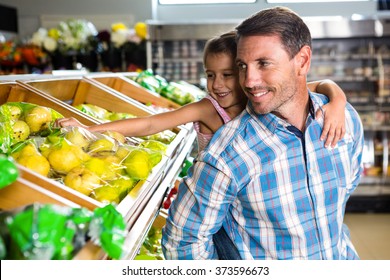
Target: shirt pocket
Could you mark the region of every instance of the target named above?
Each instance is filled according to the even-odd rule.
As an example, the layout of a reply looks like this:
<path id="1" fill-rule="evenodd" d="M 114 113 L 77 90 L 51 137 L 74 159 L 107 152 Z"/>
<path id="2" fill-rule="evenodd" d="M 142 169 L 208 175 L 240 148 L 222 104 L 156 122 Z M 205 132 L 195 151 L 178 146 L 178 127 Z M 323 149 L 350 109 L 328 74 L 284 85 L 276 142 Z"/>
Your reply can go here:
<path id="1" fill-rule="evenodd" d="M 352 163 L 353 146 L 354 142 L 351 134 L 346 133 L 343 139 L 338 142 L 335 148 L 331 149 L 331 155 L 333 158 L 334 169 L 337 177 L 338 184 L 340 188 L 345 188 L 346 190 L 350 190 L 353 188 L 352 181 L 353 176 Z"/>

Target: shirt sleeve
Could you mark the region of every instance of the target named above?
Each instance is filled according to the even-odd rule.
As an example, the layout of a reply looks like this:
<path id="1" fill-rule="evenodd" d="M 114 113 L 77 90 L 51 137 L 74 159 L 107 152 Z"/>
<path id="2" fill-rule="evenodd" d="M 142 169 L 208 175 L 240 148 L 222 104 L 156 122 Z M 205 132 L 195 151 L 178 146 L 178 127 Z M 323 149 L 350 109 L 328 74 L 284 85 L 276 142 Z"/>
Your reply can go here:
<path id="1" fill-rule="evenodd" d="M 352 157 L 352 173 L 351 171 L 352 176 L 351 180 L 353 187 L 353 191 L 357 187 L 361 179 L 361 176 L 363 172 L 363 159 L 362 154 L 363 156 L 364 140 L 364 131 L 362 123 L 358 114 L 355 110 L 352 110 L 352 120 L 349 125 L 353 126 L 354 144 L 353 152 Z"/>
<path id="2" fill-rule="evenodd" d="M 177 198 L 172 203 L 168 212 L 168 216 L 165 227 L 163 229 L 162 246 L 164 255 L 166 259 L 217 259 L 217 254 L 212 239 L 212 235 L 218 231 L 221 226 L 227 210 L 230 204 L 234 199 L 234 192 L 231 188 L 231 178 L 217 168 L 208 162 L 200 161 L 196 161 L 188 173 L 188 177 L 184 178 L 179 187 Z"/>

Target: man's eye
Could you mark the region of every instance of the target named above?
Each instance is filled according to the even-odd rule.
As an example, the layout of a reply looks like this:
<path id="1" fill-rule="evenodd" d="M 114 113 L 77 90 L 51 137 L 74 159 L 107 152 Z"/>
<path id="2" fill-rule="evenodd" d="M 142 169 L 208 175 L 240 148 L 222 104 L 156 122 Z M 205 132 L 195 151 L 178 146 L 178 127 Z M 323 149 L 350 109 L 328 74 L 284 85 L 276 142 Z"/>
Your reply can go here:
<path id="1" fill-rule="evenodd" d="M 266 61 L 260 61 L 259 63 L 261 67 L 265 67 L 269 65 L 270 65 L 270 63 Z"/>

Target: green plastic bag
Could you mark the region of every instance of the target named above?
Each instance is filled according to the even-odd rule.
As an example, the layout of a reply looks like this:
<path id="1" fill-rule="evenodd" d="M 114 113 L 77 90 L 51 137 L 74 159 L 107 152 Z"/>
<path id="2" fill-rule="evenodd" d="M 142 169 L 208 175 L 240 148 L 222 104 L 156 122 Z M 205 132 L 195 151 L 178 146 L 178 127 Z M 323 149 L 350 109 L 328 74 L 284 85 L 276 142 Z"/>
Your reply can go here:
<path id="1" fill-rule="evenodd" d="M 12 183 L 17 179 L 19 175 L 19 171 L 12 157 L 10 157 L 0 154 L 0 189 L 4 188 Z"/>
<path id="2" fill-rule="evenodd" d="M 101 246 L 106 253 L 113 259 L 120 259 L 123 252 L 123 247 L 126 235 L 126 230 L 125 232 L 126 225 L 123 218 L 113 205 L 109 204 L 102 208 L 98 208 L 94 210 L 94 216 L 91 223 L 89 234 L 96 243 Z"/>
<path id="3" fill-rule="evenodd" d="M 154 75 L 153 71 L 150 68 L 139 73 L 135 80 L 135 81 L 143 87 L 153 92 L 160 93 L 162 89 L 168 85 L 168 83 L 166 79 L 158 75 Z"/>

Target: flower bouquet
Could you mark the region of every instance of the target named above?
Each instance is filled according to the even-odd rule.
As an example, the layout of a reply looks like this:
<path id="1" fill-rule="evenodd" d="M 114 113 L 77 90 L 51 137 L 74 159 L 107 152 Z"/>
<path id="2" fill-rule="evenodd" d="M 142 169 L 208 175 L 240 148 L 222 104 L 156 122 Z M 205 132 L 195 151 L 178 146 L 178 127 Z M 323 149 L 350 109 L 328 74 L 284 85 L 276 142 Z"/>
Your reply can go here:
<path id="1" fill-rule="evenodd" d="M 23 73 L 23 61 L 22 57 L 21 48 L 17 42 L 10 40 L 12 41 L 7 41 L 0 43 L 0 59 L 1 73 L 4 74 L 18 74 Z"/>
<path id="2" fill-rule="evenodd" d="M 60 22 L 57 27 L 49 29 L 41 28 L 32 35 L 31 43 L 40 46 L 50 54 L 52 61 L 53 69 L 77 69 L 82 67 L 86 67 L 91 71 L 96 71 L 98 66 L 97 53 L 99 49 L 97 36 L 97 31 L 95 27 L 91 22 L 81 19 L 68 19 L 70 20 Z"/>
<path id="3" fill-rule="evenodd" d="M 132 63 L 137 63 L 136 68 L 146 68 L 146 57 L 145 40 L 147 35 L 145 23 L 139 22 L 135 24 L 134 28 L 128 28 L 124 23 L 118 22 L 111 25 L 111 31 L 103 30 L 97 36 L 102 44 L 102 50 L 101 57 L 104 70 L 113 71 L 118 71 L 129 70 L 128 66 Z M 139 59 L 134 59 L 136 57 Z"/>

